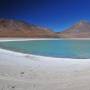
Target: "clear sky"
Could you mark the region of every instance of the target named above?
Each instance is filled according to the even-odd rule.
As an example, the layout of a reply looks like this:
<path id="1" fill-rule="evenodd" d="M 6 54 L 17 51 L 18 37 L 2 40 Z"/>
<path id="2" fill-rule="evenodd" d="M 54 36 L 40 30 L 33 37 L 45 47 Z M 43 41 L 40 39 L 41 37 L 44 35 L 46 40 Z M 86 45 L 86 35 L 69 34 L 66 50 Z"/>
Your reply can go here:
<path id="1" fill-rule="evenodd" d="M 77 22 L 81 20 L 86 20 L 90 21 L 90 0 L 0 0 L 0 18 L 7 18 L 16 19 L 25 20 L 27 22 L 34 24 L 39 25 L 43 27 L 47 27 L 53 29 L 55 31 L 61 31 L 66 29 L 71 26 Z"/>

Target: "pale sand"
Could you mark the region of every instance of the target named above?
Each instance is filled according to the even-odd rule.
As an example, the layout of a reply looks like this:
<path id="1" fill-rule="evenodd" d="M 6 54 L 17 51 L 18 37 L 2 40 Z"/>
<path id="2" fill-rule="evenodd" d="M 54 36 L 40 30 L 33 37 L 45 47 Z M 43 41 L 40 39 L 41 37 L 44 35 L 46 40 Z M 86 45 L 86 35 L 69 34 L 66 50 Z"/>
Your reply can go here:
<path id="1" fill-rule="evenodd" d="M 0 50 L 0 90 L 90 90 L 90 59 L 72 59 L 56 58 L 46 57 L 38 56 L 27 54 L 18 53 L 1 49 Z"/>

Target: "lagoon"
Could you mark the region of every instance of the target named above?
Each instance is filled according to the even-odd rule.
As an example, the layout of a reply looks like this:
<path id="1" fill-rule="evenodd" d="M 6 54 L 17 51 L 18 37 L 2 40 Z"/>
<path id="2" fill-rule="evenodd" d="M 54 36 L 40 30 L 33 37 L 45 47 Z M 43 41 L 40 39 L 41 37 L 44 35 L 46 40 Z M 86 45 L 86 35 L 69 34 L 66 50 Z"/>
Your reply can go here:
<path id="1" fill-rule="evenodd" d="M 32 40 L 28 41 L 12 41 L 4 42 L 0 42 L 0 48 L 2 48 L 10 50 L 24 53 L 37 55 L 50 57 L 63 58 L 73 58 L 82 59 L 86 59 L 90 58 L 90 40 Z"/>

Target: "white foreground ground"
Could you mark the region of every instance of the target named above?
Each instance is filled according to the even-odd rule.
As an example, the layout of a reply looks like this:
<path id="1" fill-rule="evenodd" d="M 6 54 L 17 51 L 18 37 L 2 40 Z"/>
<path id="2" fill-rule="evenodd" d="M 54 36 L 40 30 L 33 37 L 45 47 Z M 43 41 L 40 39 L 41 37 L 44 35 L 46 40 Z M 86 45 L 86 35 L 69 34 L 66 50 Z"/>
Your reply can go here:
<path id="1" fill-rule="evenodd" d="M 0 50 L 0 90 L 90 90 L 90 59 L 70 59 L 54 58 L 38 56 L 31 55 L 18 53 L 1 49 Z"/>

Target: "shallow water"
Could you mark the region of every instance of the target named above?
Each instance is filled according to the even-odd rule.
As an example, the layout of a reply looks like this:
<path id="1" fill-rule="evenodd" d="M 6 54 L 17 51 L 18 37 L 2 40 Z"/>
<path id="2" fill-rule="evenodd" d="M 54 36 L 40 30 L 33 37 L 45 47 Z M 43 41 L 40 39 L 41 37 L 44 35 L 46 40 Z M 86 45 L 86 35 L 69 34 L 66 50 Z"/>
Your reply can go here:
<path id="1" fill-rule="evenodd" d="M 35 40 L 33 41 L 16 41 L 4 42 L 0 42 L 0 48 L 4 48 L 10 50 L 12 50 L 20 52 L 33 54 L 37 55 L 48 56 L 53 57 L 68 58 L 90 58 L 90 40 L 37 40 L 39 41 Z"/>

